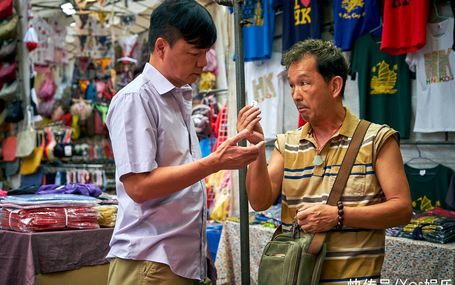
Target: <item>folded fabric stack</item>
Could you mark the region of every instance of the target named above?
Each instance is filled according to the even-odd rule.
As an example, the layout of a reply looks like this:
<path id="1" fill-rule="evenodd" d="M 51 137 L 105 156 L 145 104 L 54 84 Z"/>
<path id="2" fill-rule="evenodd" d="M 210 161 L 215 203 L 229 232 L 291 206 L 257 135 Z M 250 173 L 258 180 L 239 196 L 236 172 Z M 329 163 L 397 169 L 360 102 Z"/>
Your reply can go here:
<path id="1" fill-rule="evenodd" d="M 32 195 L 8 196 L 0 202 L 1 210 L 1 216 L 0 225 L 2 229 L 26 232 L 52 230 L 77 229 L 88 229 L 99 228 L 97 212 L 95 206 L 100 202 L 96 198 L 79 195 L 67 194 L 42 194 L 40 195 Z"/>
<path id="2" fill-rule="evenodd" d="M 94 208 L 97 210 L 98 216 L 98 224 L 102 227 L 114 227 L 115 225 L 117 214 L 117 205 L 101 205 Z"/>
<path id="3" fill-rule="evenodd" d="M 450 242 L 455 241 L 455 217 L 447 217 L 431 215 L 424 215 L 419 217 L 413 218 L 409 224 L 404 227 L 401 236 L 413 239 L 422 240 L 426 240 L 431 242 L 444 244 Z"/>
<path id="4" fill-rule="evenodd" d="M 92 184 L 70 183 L 63 185 L 50 184 L 46 185 L 41 185 L 38 190 L 37 194 L 77 194 L 96 197 L 100 195 L 102 192 L 98 185 Z"/>

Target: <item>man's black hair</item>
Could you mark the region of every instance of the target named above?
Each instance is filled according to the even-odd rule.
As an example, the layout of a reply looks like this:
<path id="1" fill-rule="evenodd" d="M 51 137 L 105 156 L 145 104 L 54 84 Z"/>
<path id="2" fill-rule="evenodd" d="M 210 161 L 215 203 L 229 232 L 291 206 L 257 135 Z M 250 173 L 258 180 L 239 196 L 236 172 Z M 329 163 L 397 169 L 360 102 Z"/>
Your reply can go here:
<path id="1" fill-rule="evenodd" d="M 194 0 L 164 0 L 152 13 L 150 21 L 149 34 L 149 46 L 153 53 L 155 42 L 158 37 L 163 37 L 171 46 L 182 37 L 187 43 L 195 45 L 198 48 L 210 48 L 215 42 L 217 38 L 216 28 L 212 18 L 208 11 L 202 6 Z"/>
<path id="2" fill-rule="evenodd" d="M 306 56 L 313 56 L 315 59 L 318 72 L 322 75 L 326 82 L 328 82 L 335 76 L 340 76 L 343 80 L 343 85 L 340 93 L 343 98 L 348 72 L 348 65 L 346 60 L 342 54 L 341 50 L 336 47 L 332 42 L 318 39 L 308 39 L 294 44 L 288 52 L 283 56 L 283 61 L 287 71 L 290 65 L 299 61 Z"/>

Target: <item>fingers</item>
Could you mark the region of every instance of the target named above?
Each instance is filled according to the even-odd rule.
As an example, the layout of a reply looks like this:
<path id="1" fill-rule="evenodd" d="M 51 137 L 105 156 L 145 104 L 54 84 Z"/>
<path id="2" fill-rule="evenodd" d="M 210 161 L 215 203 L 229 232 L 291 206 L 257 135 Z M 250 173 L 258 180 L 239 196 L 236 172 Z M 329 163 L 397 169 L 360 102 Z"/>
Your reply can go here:
<path id="1" fill-rule="evenodd" d="M 253 130 L 254 126 L 259 122 L 261 110 L 258 107 L 246 106 L 245 107 L 241 109 L 238 116 L 237 125 L 237 131 L 240 131 L 246 128 L 248 128 L 250 131 Z"/>
<path id="2" fill-rule="evenodd" d="M 260 141 L 260 142 L 254 145 L 255 146 L 258 148 L 259 151 L 265 144 L 265 142 L 264 141 Z"/>
<path id="3" fill-rule="evenodd" d="M 247 138 L 249 134 L 249 131 L 246 129 L 244 129 L 232 137 L 229 138 L 222 144 L 227 145 L 231 145 L 229 146 L 235 145 L 240 141 L 241 141 Z"/>
<path id="4" fill-rule="evenodd" d="M 252 131 L 253 131 L 255 126 L 260 122 L 261 118 L 262 117 L 257 116 L 259 117 L 254 118 L 246 127 L 247 130 Z"/>

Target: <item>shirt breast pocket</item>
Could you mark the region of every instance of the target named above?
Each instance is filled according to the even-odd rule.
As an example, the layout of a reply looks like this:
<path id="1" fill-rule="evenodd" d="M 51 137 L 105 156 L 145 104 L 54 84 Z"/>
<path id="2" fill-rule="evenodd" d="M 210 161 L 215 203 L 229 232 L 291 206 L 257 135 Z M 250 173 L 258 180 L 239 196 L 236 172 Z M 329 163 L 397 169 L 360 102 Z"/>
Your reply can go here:
<path id="1" fill-rule="evenodd" d="M 355 165 L 353 166 L 344 190 L 343 192 L 343 196 L 361 196 L 365 195 L 366 191 L 366 180 L 367 170 L 366 166 L 362 164 L 363 165 Z M 339 166 L 335 167 L 332 167 L 330 173 L 330 184 L 332 188 L 340 168 Z"/>

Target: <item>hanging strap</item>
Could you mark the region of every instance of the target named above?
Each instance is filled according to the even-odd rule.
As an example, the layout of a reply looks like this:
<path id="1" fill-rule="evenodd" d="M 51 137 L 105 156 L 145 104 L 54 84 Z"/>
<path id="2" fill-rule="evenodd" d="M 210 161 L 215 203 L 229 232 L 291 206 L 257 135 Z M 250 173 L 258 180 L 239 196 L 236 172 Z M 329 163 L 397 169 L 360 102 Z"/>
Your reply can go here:
<path id="1" fill-rule="evenodd" d="M 358 153 L 363 141 L 363 139 L 370 124 L 371 123 L 364 120 L 361 120 L 357 126 L 347 151 L 343 159 L 341 166 L 334 183 L 328 198 L 327 203 L 329 205 L 335 206 L 340 199 L 343 191 L 346 185 L 348 178 Z M 313 238 L 311 243 L 308 249 L 308 253 L 315 255 L 317 255 L 321 249 L 325 240 L 327 232 L 323 232 L 321 233 L 316 233 Z"/>

